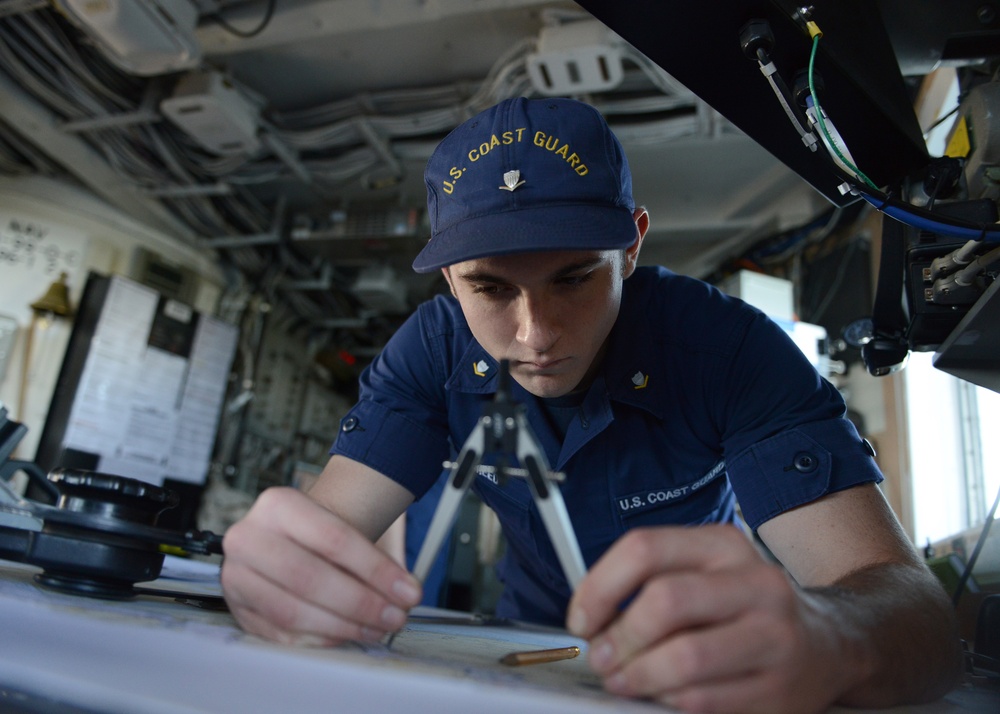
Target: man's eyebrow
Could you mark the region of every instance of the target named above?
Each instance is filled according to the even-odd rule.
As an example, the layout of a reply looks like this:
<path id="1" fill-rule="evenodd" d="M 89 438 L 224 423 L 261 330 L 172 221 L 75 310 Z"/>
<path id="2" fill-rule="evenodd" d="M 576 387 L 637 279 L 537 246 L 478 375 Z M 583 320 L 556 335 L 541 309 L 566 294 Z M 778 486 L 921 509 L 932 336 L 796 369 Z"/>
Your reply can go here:
<path id="1" fill-rule="evenodd" d="M 503 283 L 507 282 L 507 279 L 500 276 L 494 275 L 484 271 L 470 271 L 472 272 L 458 274 L 458 277 L 467 282 L 494 283 Z"/>
<path id="2" fill-rule="evenodd" d="M 567 275 L 584 271 L 591 270 L 599 266 L 603 261 L 602 256 L 595 256 L 563 267 L 554 272 L 552 276 L 555 279 Z"/>
<path id="3" fill-rule="evenodd" d="M 560 267 L 549 278 L 553 280 L 582 271 L 589 270 L 594 268 L 601 264 L 602 258 L 598 256 Z M 486 271 L 474 271 L 466 273 L 462 273 L 457 276 L 466 282 L 475 283 L 507 283 L 512 282 L 510 278 L 490 273 Z"/>

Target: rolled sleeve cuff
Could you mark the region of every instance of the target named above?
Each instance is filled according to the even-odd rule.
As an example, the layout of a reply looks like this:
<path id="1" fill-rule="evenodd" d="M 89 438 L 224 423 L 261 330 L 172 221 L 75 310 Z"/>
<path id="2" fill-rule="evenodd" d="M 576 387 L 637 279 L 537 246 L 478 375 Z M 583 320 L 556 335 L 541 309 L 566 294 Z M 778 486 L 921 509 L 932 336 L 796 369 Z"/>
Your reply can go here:
<path id="1" fill-rule="evenodd" d="M 880 483 L 883 477 L 874 460 L 874 453 L 869 444 L 859 436 L 852 423 L 844 418 L 807 424 L 780 433 L 748 448 L 728 462 L 729 477 L 738 500 L 742 514 L 748 525 L 755 530 L 764 522 L 783 512 L 816 500 L 828 494 L 867 482 Z"/>
<path id="2" fill-rule="evenodd" d="M 442 463 L 448 456 L 447 436 L 373 401 L 363 399 L 340 421 L 340 431 L 330 451 L 330 455 L 341 455 L 363 464 L 387 476 L 411 491 L 419 499 L 432 485 L 442 470 Z"/>

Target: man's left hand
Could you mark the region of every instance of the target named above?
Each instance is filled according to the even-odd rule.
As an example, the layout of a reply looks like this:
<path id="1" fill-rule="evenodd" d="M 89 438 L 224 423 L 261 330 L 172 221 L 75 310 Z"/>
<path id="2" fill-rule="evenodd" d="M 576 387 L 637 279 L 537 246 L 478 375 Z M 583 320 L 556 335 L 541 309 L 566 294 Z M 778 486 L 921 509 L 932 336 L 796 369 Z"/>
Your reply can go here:
<path id="1" fill-rule="evenodd" d="M 571 632 L 590 641 L 588 660 L 609 691 L 628 696 L 643 697 L 692 712 L 794 712 L 798 714 L 824 711 L 854 679 L 862 675 L 856 652 L 844 651 L 851 638 L 840 638 L 832 609 L 822 599 L 800 589 L 780 567 L 764 559 L 746 535 L 733 526 L 714 525 L 695 528 L 665 527 L 633 530 L 621 538 L 591 569 L 570 603 L 567 622 Z"/>

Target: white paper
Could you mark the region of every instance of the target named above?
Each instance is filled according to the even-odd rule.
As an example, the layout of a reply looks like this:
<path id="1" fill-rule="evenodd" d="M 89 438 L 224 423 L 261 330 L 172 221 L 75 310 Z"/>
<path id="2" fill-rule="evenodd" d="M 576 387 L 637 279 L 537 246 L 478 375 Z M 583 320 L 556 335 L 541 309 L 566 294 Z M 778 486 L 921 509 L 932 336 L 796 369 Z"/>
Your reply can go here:
<path id="1" fill-rule="evenodd" d="M 237 327 L 210 316 L 199 315 L 189 354 L 177 354 L 149 343 L 160 297 L 157 291 L 118 277 L 112 278 L 84 366 L 63 439 L 63 446 L 99 455 L 98 470 L 161 485 L 166 477 L 199 485 L 205 481 L 238 334 Z M 172 314 L 181 314 L 175 305 Z"/>

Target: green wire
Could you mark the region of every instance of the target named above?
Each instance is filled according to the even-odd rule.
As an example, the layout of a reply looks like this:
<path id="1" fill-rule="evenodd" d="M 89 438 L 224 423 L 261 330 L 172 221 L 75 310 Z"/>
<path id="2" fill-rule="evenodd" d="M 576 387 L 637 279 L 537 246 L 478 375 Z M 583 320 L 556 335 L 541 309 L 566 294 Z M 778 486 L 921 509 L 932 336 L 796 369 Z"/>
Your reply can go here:
<path id="1" fill-rule="evenodd" d="M 819 33 L 814 35 L 808 70 L 808 85 L 815 107 L 818 123 L 823 134 L 827 139 L 831 147 L 844 164 L 869 186 L 877 191 L 879 187 L 845 157 L 827 128 L 814 83 L 814 64 L 820 37 Z"/>

